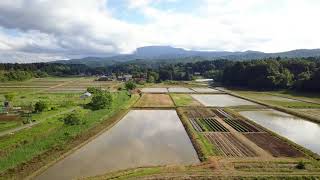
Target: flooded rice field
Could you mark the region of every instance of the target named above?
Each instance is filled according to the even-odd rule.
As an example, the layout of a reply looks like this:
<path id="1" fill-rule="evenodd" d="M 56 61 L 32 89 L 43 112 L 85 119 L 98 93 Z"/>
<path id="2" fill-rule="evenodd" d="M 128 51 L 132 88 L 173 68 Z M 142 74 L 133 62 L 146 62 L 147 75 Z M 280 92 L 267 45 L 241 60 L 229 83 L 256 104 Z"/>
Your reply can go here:
<path id="1" fill-rule="evenodd" d="M 238 113 L 249 119 L 265 127 L 266 128 L 271 130 L 282 136 L 287 138 L 292 141 L 316 153 L 320 154 L 320 145 L 319 141 L 320 133 L 320 125 L 316 123 L 311 122 L 279 111 L 273 110 L 264 110 L 260 111 L 242 111 Z"/>
<path id="2" fill-rule="evenodd" d="M 180 87 L 170 87 L 172 88 L 168 88 L 169 93 L 170 92 L 179 93 L 193 93 L 194 91 L 188 88 Z"/>
<path id="3" fill-rule="evenodd" d="M 37 179 L 72 179 L 97 175 L 115 170 L 152 165 L 179 164 L 191 164 L 200 162 L 185 130 L 175 110 L 131 110 L 125 117 L 112 128 L 96 138 L 64 159 L 60 161 L 45 171 L 44 173 L 37 177 Z"/>
<path id="4" fill-rule="evenodd" d="M 197 94 L 196 96 L 195 94 L 191 96 L 201 103 L 205 106 L 224 107 L 231 106 L 250 105 L 256 105 L 256 104 L 249 101 L 238 98 L 230 95 L 218 94 L 210 95 L 206 95 L 202 94 L 202 95 Z"/>
<path id="5" fill-rule="evenodd" d="M 199 93 L 217 93 L 222 91 L 220 91 L 215 89 L 209 88 L 193 88 L 191 89 Z"/>
<path id="6" fill-rule="evenodd" d="M 142 90 L 141 91 L 145 93 L 167 93 L 168 92 L 167 88 L 142 88 Z"/>

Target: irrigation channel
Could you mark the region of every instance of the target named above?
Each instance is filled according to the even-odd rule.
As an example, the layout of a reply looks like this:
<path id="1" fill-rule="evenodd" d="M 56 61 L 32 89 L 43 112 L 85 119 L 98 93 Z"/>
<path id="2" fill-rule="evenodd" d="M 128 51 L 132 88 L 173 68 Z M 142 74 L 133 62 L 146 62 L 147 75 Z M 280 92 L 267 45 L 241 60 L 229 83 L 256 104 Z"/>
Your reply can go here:
<path id="1" fill-rule="evenodd" d="M 316 123 L 305 120 L 279 111 L 273 110 L 264 110 L 260 111 L 244 111 L 238 112 L 243 116 L 271 130 L 308 149 L 316 153 L 320 154 L 320 145 L 319 141 L 320 135 L 320 125 Z"/>
<path id="2" fill-rule="evenodd" d="M 178 164 L 191 164 L 200 163 L 195 150 L 175 110 L 131 110 L 126 116 L 113 127 L 95 139 L 79 149 L 64 159 L 55 164 L 39 175 L 36 179 L 43 179 L 47 180 L 54 179 L 73 179 L 97 175 L 116 170 L 145 166 L 155 165 Z"/>

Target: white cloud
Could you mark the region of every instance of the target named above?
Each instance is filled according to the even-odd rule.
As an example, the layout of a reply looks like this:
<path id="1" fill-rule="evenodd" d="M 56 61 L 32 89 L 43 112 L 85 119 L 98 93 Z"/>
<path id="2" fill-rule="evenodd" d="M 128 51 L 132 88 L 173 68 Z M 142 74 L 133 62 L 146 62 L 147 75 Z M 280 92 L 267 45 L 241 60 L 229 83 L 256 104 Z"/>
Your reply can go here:
<path id="1" fill-rule="evenodd" d="M 42 56 L 46 59 L 88 56 L 101 56 L 116 53 L 128 53 L 141 46 L 150 45 L 170 45 L 189 49 L 206 50 L 224 50 L 241 51 L 250 49 L 271 52 L 288 50 L 300 48 L 320 48 L 320 38 L 318 34 L 320 27 L 317 22 L 320 15 L 320 1 L 314 0 L 201 0 L 188 12 L 175 11 L 171 9 L 156 8 L 159 3 L 179 3 L 184 6 L 184 1 L 178 0 L 123 0 L 118 3 L 126 3 L 124 11 L 141 13 L 147 21 L 144 23 L 136 24 L 127 20 L 121 20 L 114 17 L 106 5 L 108 0 L 0 0 L 0 52 L 21 54 L 33 57 Z M 14 29 L 18 33 L 10 34 L 10 29 Z M 132 14 L 136 18 L 143 18 Z"/>

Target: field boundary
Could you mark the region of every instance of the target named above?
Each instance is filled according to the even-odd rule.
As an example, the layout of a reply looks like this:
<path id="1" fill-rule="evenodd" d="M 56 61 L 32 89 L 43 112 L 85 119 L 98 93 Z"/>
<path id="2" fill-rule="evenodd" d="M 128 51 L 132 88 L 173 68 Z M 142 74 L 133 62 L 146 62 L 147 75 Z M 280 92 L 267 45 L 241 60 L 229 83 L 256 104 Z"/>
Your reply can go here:
<path id="1" fill-rule="evenodd" d="M 115 119 L 116 120 L 106 127 L 101 131 L 83 142 L 75 147 L 69 150 L 60 156 L 56 159 L 50 162 L 36 171 L 35 171 L 30 175 L 25 178 L 28 179 L 32 179 L 39 175 L 52 166 L 65 158 L 76 151 L 84 146 L 96 138 L 110 129 L 118 123 L 131 109 L 130 107 L 129 109 L 123 110 L 121 110 L 113 115 L 110 119 L 115 118 Z"/>

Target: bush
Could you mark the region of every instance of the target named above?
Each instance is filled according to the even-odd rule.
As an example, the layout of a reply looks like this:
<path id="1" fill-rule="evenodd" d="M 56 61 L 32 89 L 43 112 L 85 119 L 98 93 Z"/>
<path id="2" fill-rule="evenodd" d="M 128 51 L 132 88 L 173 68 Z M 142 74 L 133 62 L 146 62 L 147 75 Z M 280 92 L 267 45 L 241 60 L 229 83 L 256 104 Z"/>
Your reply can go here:
<path id="1" fill-rule="evenodd" d="M 299 161 L 297 165 L 296 166 L 297 169 L 305 169 L 305 163 L 303 161 Z"/>
<path id="2" fill-rule="evenodd" d="M 65 125 L 72 125 L 70 126 L 75 125 L 79 125 L 81 123 L 81 119 L 78 113 L 74 112 L 71 113 L 67 115 L 63 118 L 63 121 Z"/>
<path id="3" fill-rule="evenodd" d="M 93 110 L 97 110 L 101 109 L 108 108 L 111 106 L 112 102 L 112 97 L 110 93 L 108 92 L 100 92 L 102 93 L 94 94 L 93 96 L 90 103 L 88 104 L 89 108 L 91 108 Z"/>
<path id="4" fill-rule="evenodd" d="M 92 94 L 95 94 L 100 93 L 103 91 L 99 88 L 93 87 L 88 87 L 87 89 L 87 93 L 88 92 Z"/>
<path id="5" fill-rule="evenodd" d="M 47 103 L 44 101 L 39 101 L 35 104 L 34 108 L 36 113 L 37 112 L 42 112 L 47 109 Z"/>
<path id="6" fill-rule="evenodd" d="M 130 81 L 125 83 L 125 88 L 128 90 L 132 90 L 136 88 L 136 84 L 134 82 Z"/>

